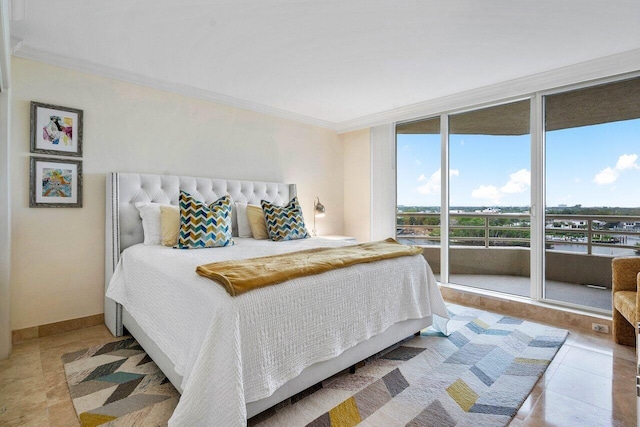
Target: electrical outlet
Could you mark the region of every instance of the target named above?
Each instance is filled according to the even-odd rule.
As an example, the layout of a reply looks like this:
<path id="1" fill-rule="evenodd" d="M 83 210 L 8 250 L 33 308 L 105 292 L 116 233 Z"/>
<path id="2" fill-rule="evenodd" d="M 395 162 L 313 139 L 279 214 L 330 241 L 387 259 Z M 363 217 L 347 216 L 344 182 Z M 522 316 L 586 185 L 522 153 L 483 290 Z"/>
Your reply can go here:
<path id="1" fill-rule="evenodd" d="M 609 333 L 609 326 L 604 324 L 592 323 L 592 330 L 596 332 L 603 333 Z"/>

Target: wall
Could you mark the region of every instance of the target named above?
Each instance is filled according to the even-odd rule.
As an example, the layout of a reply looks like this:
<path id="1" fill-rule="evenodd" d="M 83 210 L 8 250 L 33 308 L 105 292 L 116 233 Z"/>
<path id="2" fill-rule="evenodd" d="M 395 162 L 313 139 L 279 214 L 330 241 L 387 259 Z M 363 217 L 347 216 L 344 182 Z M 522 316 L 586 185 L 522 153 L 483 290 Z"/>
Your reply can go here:
<path id="1" fill-rule="evenodd" d="M 9 19 L 9 2 L 0 2 L 0 359 L 8 357 L 11 352 L 12 347 L 10 313 L 10 256 L 11 248 L 10 205 L 10 164 L 9 157 L 11 116 L 10 115 L 11 89 L 10 44 Z"/>
<path id="2" fill-rule="evenodd" d="M 343 147 L 334 131 L 247 111 L 13 57 L 12 144 L 11 150 L 12 182 L 12 283 L 11 288 L 12 330 L 103 313 L 105 173 L 112 171 L 156 173 L 284 182 L 295 182 L 305 216 L 311 220 L 313 197 L 318 195 L 327 209 L 327 215 L 317 223 L 319 234 L 343 234 Z M 84 109 L 83 165 L 84 173 L 84 207 L 80 209 L 29 208 L 29 104 L 31 100 Z"/>
<path id="3" fill-rule="evenodd" d="M 340 140 L 344 145 L 344 226 L 345 234 L 356 238 L 359 243 L 371 241 L 370 207 L 371 203 L 371 167 L 370 134 L 369 128 L 363 130 L 340 134 Z"/>
<path id="4" fill-rule="evenodd" d="M 545 277 L 549 280 L 553 280 L 570 283 L 599 285 L 611 289 L 612 287 L 612 258 L 608 256 L 591 255 L 551 251 L 545 251 Z"/>
<path id="5" fill-rule="evenodd" d="M 5 89 L 0 95 L 0 359 L 8 357 L 12 349 L 11 334 L 11 321 L 10 298 L 11 292 L 10 283 L 11 235 L 10 191 L 11 187 L 9 157 L 9 141 L 10 113 L 9 103 L 11 98 L 10 89 Z"/>
<path id="6" fill-rule="evenodd" d="M 528 248 L 482 247 L 453 247 L 450 251 L 450 274 L 495 275 L 507 275 L 528 277 L 530 274 L 530 252 Z M 440 246 L 427 246 L 423 248 L 423 253 L 430 266 L 435 274 L 441 274 L 441 250 Z"/>
<path id="7" fill-rule="evenodd" d="M 529 248 L 483 247 L 453 247 L 450 252 L 450 274 L 495 275 L 506 275 L 527 277 L 531 276 L 530 259 L 530 252 Z M 545 255 L 545 279 L 555 281 L 585 285 L 589 284 L 603 286 L 608 289 L 612 289 L 612 281 L 611 258 L 606 256 L 580 254 L 546 250 Z M 435 274 L 441 274 L 441 251 L 439 246 L 428 246 L 423 249 L 424 255 Z"/>
<path id="8" fill-rule="evenodd" d="M 395 185 L 395 128 L 393 124 L 388 124 L 369 129 L 365 129 L 341 134 L 340 139 L 344 146 L 344 162 L 345 214 L 344 218 L 345 234 L 356 237 L 358 242 L 365 242 L 373 240 L 379 240 L 395 236 L 395 212 L 396 208 Z"/>

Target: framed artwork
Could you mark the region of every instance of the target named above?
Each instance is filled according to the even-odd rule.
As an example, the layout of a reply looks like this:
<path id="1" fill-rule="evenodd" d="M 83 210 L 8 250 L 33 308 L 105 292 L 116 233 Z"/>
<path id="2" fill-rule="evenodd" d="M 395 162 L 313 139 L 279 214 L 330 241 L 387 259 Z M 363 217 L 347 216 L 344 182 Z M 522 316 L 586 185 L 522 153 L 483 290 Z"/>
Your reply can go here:
<path id="1" fill-rule="evenodd" d="M 82 160 L 62 160 L 51 158 L 31 157 L 30 162 L 30 207 L 82 207 Z"/>
<path id="2" fill-rule="evenodd" d="M 30 124 L 31 152 L 35 153 L 52 154 L 70 156 L 82 156 L 82 139 L 83 111 L 78 109 L 63 107 L 31 101 L 31 107 Z"/>

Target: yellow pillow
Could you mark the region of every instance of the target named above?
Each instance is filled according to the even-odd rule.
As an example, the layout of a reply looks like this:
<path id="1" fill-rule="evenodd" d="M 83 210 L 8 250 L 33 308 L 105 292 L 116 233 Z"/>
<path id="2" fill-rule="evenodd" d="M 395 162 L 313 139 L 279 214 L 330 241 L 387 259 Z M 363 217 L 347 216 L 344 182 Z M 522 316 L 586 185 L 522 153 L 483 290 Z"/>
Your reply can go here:
<path id="1" fill-rule="evenodd" d="M 260 206 L 252 205 L 247 205 L 246 211 L 249 223 L 250 228 L 254 239 L 269 239 L 264 214 L 262 209 Z"/>
<path id="2" fill-rule="evenodd" d="M 177 206 L 162 205 L 160 208 L 161 213 L 160 217 L 161 227 L 161 243 L 165 246 L 172 246 L 177 245 L 180 228 L 180 212 Z"/>

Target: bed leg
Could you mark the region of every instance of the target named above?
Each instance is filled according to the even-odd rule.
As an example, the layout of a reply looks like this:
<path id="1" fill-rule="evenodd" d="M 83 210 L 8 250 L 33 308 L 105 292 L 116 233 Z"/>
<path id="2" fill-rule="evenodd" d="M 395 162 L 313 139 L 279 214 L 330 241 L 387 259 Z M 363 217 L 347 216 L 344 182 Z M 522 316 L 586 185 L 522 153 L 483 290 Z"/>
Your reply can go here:
<path id="1" fill-rule="evenodd" d="M 353 365 L 349 368 L 349 372 L 350 374 L 354 374 L 356 373 L 356 369 L 365 366 L 365 364 L 364 360 Z"/>
<path id="2" fill-rule="evenodd" d="M 420 336 L 421 335 L 421 331 L 417 331 L 419 332 L 414 333 L 414 336 Z"/>

